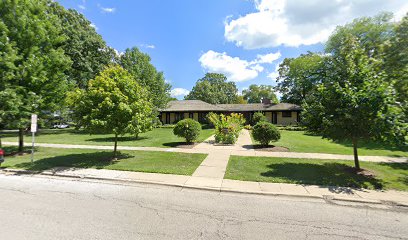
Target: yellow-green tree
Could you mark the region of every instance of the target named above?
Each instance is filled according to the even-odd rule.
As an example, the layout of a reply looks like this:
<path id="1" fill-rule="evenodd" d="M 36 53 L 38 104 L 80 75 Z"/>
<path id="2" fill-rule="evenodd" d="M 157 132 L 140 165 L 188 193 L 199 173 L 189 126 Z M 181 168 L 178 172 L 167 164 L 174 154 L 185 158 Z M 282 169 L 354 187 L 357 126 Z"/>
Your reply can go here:
<path id="1" fill-rule="evenodd" d="M 137 135 L 152 129 L 154 121 L 157 115 L 145 89 L 138 84 L 131 74 L 121 67 L 116 65 L 111 65 L 104 70 L 94 79 L 89 81 L 87 89 L 77 89 L 69 94 L 68 99 L 68 103 L 73 111 L 79 127 L 82 127 L 91 133 L 114 133 L 114 158 L 117 154 L 117 148 L 118 136 L 122 136 L 127 133 Z"/>

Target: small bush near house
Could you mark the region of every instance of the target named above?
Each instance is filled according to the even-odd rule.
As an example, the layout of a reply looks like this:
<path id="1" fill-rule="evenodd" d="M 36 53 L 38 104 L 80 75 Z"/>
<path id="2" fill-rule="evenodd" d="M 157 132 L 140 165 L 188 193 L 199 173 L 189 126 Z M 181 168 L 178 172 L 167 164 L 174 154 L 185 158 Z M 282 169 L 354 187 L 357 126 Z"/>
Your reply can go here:
<path id="1" fill-rule="evenodd" d="M 215 129 L 215 142 L 220 143 L 229 144 L 233 144 L 237 141 L 239 134 L 242 129 L 245 122 L 245 119 L 242 114 L 237 114 L 233 113 L 228 116 L 221 114 L 220 115 L 213 113 L 209 113 L 207 117 L 208 117 L 209 121 L 214 125 Z"/>
<path id="2" fill-rule="evenodd" d="M 248 124 L 249 125 L 245 125 L 244 128 L 244 129 L 248 130 L 252 130 L 252 126 Z"/>
<path id="3" fill-rule="evenodd" d="M 261 143 L 261 145 L 267 146 L 272 141 L 277 141 L 279 140 L 281 136 L 279 130 L 272 124 L 268 122 L 260 122 L 253 127 L 252 135 L 255 141 L 257 141 Z"/>
<path id="4" fill-rule="evenodd" d="M 190 118 L 179 121 L 173 129 L 173 133 L 177 136 L 185 138 L 187 143 L 191 143 L 195 141 L 199 136 L 200 133 L 202 129 L 200 123 Z"/>
<path id="5" fill-rule="evenodd" d="M 260 112 L 256 112 L 253 114 L 252 123 L 253 126 L 260 122 L 266 121 L 264 122 L 268 121 L 267 120 L 264 114 Z"/>

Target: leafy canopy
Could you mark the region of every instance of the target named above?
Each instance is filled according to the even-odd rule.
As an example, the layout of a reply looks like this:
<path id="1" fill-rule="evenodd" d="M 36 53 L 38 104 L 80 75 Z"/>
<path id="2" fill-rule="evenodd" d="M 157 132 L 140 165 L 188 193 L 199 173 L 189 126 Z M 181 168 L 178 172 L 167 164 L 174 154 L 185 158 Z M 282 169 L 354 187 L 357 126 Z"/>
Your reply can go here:
<path id="1" fill-rule="evenodd" d="M 216 73 L 206 73 L 206 75 L 202 78 L 197 81 L 196 84 L 191 91 L 185 98 L 187 100 L 201 100 L 208 103 L 215 104 L 223 104 L 238 103 L 238 90 L 234 82 L 228 82 L 226 76 L 222 74 Z"/>
<path id="2" fill-rule="evenodd" d="M 126 49 L 124 53 L 119 56 L 118 63 L 132 75 L 142 87 L 145 87 L 148 91 L 150 97 L 157 108 L 161 108 L 165 107 L 167 103 L 170 99 L 170 93 L 171 85 L 165 81 L 164 76 L 162 72 L 158 72 L 156 68 L 150 63 L 151 59 L 149 55 L 141 52 L 138 48 L 134 47 L 130 49 Z"/>
<path id="3" fill-rule="evenodd" d="M 262 99 L 266 98 L 267 99 L 271 100 L 272 103 L 277 103 L 279 102 L 272 86 L 268 85 L 261 85 L 251 84 L 248 89 L 242 91 L 243 97 L 248 103 L 260 103 Z"/>
<path id="4" fill-rule="evenodd" d="M 157 115 L 153 109 L 153 104 L 149 101 L 147 91 L 140 86 L 131 74 L 118 65 L 111 65 L 104 70 L 94 79 L 89 81 L 87 90 L 77 89 L 69 94 L 68 101 L 71 108 L 73 110 L 75 119 L 77 120 L 78 126 L 82 127 L 92 133 L 114 133 L 117 139 L 117 135 L 123 135 L 127 133 L 137 135 L 141 133 L 152 129 L 152 125 Z M 115 138 L 115 147 L 117 140 Z"/>

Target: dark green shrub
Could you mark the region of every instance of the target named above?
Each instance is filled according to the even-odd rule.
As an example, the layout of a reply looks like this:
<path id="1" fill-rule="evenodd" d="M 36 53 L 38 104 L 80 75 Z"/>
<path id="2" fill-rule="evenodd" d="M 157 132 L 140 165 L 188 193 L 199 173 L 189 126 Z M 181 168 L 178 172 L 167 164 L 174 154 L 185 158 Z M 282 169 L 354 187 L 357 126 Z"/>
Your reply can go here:
<path id="1" fill-rule="evenodd" d="M 259 112 L 255 112 L 253 115 L 252 120 L 252 124 L 253 126 L 260 122 L 264 122 L 263 121 L 267 122 L 267 119 L 263 113 Z"/>
<path id="2" fill-rule="evenodd" d="M 260 122 L 253 127 L 252 135 L 255 140 L 265 146 L 269 145 L 269 142 L 273 141 L 277 141 L 279 140 L 281 136 L 279 130 L 272 124 L 268 122 Z"/>
<path id="3" fill-rule="evenodd" d="M 192 119 L 188 118 L 180 121 L 177 123 L 173 130 L 173 133 L 177 136 L 185 138 L 187 143 L 191 143 L 195 141 L 198 137 L 200 133 L 202 128 L 200 123 Z"/>

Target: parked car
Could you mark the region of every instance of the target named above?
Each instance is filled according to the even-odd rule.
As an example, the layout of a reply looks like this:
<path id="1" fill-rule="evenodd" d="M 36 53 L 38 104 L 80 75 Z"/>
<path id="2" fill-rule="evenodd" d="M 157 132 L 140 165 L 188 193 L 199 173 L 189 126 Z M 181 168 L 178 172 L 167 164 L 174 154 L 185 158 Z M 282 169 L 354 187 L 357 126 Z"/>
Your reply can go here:
<path id="1" fill-rule="evenodd" d="M 70 126 L 67 124 L 56 124 L 52 126 L 54 127 L 52 128 L 63 129 L 67 128 Z"/>

